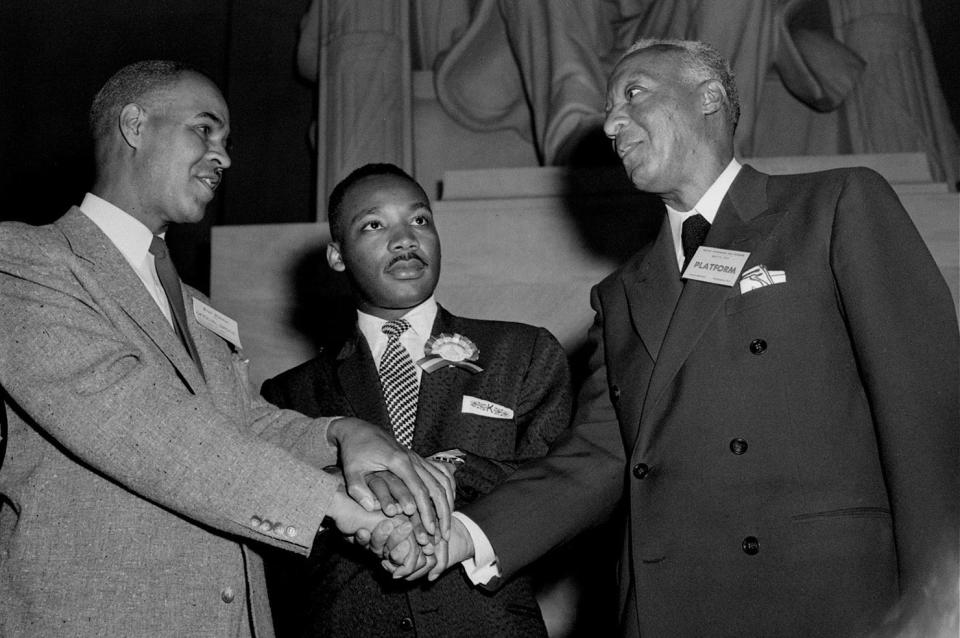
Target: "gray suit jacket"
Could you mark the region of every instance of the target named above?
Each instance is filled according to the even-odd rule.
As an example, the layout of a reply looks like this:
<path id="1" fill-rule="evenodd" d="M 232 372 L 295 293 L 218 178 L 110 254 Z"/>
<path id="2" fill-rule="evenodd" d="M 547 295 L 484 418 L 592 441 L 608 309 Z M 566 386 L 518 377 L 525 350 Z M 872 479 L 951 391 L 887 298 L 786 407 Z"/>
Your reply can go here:
<path id="1" fill-rule="evenodd" d="M 245 359 L 222 339 L 195 322 L 190 310 L 198 291 L 184 287 L 189 329 L 195 340 L 206 376 L 203 380 L 169 324 L 121 253 L 76 207 L 51 226 L 34 227 L 13 223 L 0 224 L 0 384 L 4 390 L 8 431 L 6 457 L 0 470 L 0 636 L 245 636 L 252 632 L 259 636 L 273 635 L 260 558 L 244 542 L 252 540 L 307 554 L 335 489 L 329 478 L 316 468 L 337 458 L 326 440 L 326 423 L 269 405 L 248 387 Z"/>

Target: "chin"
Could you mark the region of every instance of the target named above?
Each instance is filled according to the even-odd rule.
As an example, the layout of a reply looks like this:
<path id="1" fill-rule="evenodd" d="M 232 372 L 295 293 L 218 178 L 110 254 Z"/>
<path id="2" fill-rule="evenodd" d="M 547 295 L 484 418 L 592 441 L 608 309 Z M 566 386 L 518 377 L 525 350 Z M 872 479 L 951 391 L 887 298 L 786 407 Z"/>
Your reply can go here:
<path id="1" fill-rule="evenodd" d="M 411 309 L 419 305 L 428 299 L 430 295 L 429 293 L 415 293 L 398 298 L 394 298 L 392 306 L 397 309 L 404 309 L 406 310 Z"/>
<path id="2" fill-rule="evenodd" d="M 642 191 L 653 192 L 649 190 L 655 180 L 655 176 L 651 175 L 649 171 L 645 170 L 643 166 L 635 166 L 629 173 L 630 180 L 634 185 L 637 188 Z"/>
<path id="3" fill-rule="evenodd" d="M 189 224 L 198 223 L 203 220 L 205 213 L 205 203 L 204 205 L 196 206 L 190 209 L 183 211 L 180 217 L 179 223 L 185 223 Z"/>

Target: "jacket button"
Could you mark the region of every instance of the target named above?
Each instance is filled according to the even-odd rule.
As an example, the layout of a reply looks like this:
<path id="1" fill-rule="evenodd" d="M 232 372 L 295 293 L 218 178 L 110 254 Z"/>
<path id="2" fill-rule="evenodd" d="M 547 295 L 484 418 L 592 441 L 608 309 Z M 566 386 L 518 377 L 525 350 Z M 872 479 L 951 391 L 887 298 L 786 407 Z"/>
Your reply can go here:
<path id="1" fill-rule="evenodd" d="M 741 546 L 744 553 L 748 555 L 756 555 L 759 551 L 759 542 L 757 538 L 752 536 L 747 536 L 742 542 Z"/>
<path id="2" fill-rule="evenodd" d="M 735 438 L 729 442 L 729 447 L 732 453 L 736 455 L 742 455 L 747 451 L 748 447 L 748 443 L 744 439 L 740 438 Z"/>
<path id="3" fill-rule="evenodd" d="M 298 529 L 294 526 L 288 526 L 285 531 L 287 537 L 292 539 L 296 537 L 298 533 Z"/>
<path id="4" fill-rule="evenodd" d="M 644 479 L 648 474 L 650 469 L 648 465 L 644 463 L 639 463 L 634 466 L 632 471 L 634 476 L 638 479 Z"/>
<path id="5" fill-rule="evenodd" d="M 250 526 L 253 528 L 258 529 L 260 526 L 262 522 L 260 518 L 255 516 L 250 518 Z"/>
<path id="6" fill-rule="evenodd" d="M 261 523 L 260 527 L 260 531 L 266 533 L 273 531 L 273 524 L 271 521 L 264 519 Z"/>
<path id="7" fill-rule="evenodd" d="M 413 629 L 414 627 L 413 619 L 409 617 L 405 617 L 401 619 L 399 625 L 402 630 L 409 631 Z"/>
<path id="8" fill-rule="evenodd" d="M 755 339 L 750 342 L 749 349 L 752 354 L 756 355 L 760 355 L 764 353 L 767 349 L 767 344 L 765 340 L 761 339 Z"/>
<path id="9" fill-rule="evenodd" d="M 235 598 L 235 593 L 232 587 L 225 587 L 221 592 L 221 598 L 224 603 L 231 603 Z"/>

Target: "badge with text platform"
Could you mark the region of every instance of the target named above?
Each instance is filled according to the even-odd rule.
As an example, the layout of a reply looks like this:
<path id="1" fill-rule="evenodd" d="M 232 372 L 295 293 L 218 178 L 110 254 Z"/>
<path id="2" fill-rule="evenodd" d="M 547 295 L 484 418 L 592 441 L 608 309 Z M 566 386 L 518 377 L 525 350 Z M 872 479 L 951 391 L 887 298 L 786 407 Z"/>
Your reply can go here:
<path id="1" fill-rule="evenodd" d="M 682 279 L 689 279 L 726 286 L 733 286 L 736 282 L 745 263 L 749 257 L 751 253 L 732 250 L 700 246 L 697 250 L 683 274 Z"/>

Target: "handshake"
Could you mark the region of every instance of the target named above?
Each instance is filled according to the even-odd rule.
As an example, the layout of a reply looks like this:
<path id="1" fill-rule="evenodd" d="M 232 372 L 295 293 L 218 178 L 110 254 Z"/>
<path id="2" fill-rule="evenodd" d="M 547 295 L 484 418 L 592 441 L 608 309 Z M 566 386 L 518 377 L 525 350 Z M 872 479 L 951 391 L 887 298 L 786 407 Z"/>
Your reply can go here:
<path id="1" fill-rule="evenodd" d="M 339 448 L 343 483 L 338 488 L 327 512 L 338 530 L 353 542 L 367 549 L 380 558 L 382 567 L 396 579 L 414 580 L 425 576 L 434 581 L 449 567 L 473 556 L 473 543 L 463 524 L 451 515 L 454 505 L 456 464 L 434 459 L 425 459 L 396 443 L 389 432 L 352 418 L 342 418 L 331 423 L 328 436 Z"/>

